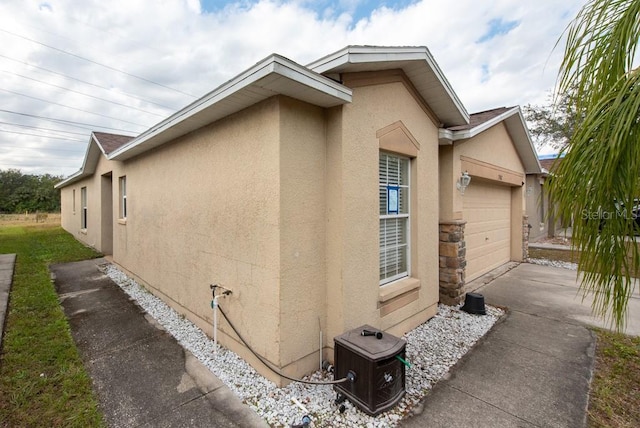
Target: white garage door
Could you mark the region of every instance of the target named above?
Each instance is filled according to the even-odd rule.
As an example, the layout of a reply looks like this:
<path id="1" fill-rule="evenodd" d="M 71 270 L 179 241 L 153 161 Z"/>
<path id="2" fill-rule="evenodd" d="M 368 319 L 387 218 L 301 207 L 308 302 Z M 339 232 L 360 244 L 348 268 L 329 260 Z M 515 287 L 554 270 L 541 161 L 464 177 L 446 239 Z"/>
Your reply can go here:
<path id="1" fill-rule="evenodd" d="M 483 183 L 476 180 L 467 188 L 463 197 L 463 217 L 467 222 L 465 228 L 466 254 L 467 261 L 466 274 L 466 282 L 470 281 L 510 260 L 510 242 L 511 192 L 510 187 Z"/>

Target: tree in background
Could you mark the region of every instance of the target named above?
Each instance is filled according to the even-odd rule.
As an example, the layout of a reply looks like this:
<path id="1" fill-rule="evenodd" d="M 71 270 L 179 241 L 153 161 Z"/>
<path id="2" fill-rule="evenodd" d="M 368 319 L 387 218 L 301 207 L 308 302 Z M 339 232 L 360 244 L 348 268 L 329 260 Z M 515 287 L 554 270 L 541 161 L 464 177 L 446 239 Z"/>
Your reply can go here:
<path id="1" fill-rule="evenodd" d="M 577 116 L 575 113 L 573 104 L 570 100 L 570 95 L 565 93 L 560 95 L 557 101 L 551 100 L 549 104 L 540 106 L 536 105 L 527 105 L 523 107 L 523 114 L 528 124 L 528 127 L 537 148 L 547 145 L 557 150 L 561 150 L 568 145 L 575 128 L 575 123 Z"/>
<path id="2" fill-rule="evenodd" d="M 60 191 L 54 188 L 55 184 L 63 179 L 62 177 L 54 176 L 48 174 L 40 175 L 34 175 L 24 174 L 20 171 L 15 169 L 0 170 L 0 213 L 45 212 L 60 212 Z"/>
<path id="3" fill-rule="evenodd" d="M 580 252 L 578 268 L 582 275 L 581 290 L 595 297 L 593 308 L 595 313 L 610 320 L 620 329 L 624 327 L 627 313 L 627 304 L 634 287 L 632 276 L 638 276 L 640 265 L 640 255 L 633 237 L 638 231 L 634 221 L 633 206 L 640 195 L 640 69 L 633 66 L 640 37 L 640 0 L 591 0 L 581 10 L 568 29 L 564 60 L 560 69 L 558 95 L 559 99 L 568 94 L 573 114 L 581 119 L 575 121 L 575 128 L 568 143 L 563 149 L 564 159 L 556 168 L 554 177 L 550 182 L 550 194 L 560 214 L 574 219 L 573 232 L 573 247 Z"/>

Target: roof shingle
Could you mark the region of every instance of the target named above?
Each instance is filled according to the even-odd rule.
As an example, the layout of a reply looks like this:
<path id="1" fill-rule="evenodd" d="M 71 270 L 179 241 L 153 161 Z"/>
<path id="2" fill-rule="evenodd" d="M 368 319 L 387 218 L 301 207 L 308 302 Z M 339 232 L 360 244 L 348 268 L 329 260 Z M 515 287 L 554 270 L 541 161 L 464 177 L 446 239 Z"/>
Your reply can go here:
<path id="1" fill-rule="evenodd" d="M 131 141 L 135 137 L 116 134 L 105 133 L 101 132 L 92 132 L 95 138 L 98 143 L 102 148 L 105 154 L 108 154 L 116 150 Z"/>
<path id="2" fill-rule="evenodd" d="M 457 126 L 450 127 L 446 128 L 453 131 L 467 130 L 472 129 L 504 113 L 513 109 L 515 107 L 501 107 L 493 109 L 484 111 L 471 114 L 470 117 L 469 124 Z"/>

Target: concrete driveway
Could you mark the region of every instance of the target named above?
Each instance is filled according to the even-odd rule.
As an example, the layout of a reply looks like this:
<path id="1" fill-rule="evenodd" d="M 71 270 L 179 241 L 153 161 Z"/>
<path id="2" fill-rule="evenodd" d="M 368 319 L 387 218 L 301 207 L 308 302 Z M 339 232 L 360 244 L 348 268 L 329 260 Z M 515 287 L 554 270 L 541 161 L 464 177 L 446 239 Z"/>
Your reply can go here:
<path id="1" fill-rule="evenodd" d="M 524 263 L 488 284 L 476 290 L 485 295 L 485 300 L 491 304 L 510 307 L 513 311 L 521 311 L 532 315 L 574 323 L 580 323 L 603 328 L 611 328 L 610 324 L 599 318 L 593 317 L 591 313 L 592 298 L 588 297 L 583 300 L 576 277 L 576 272 L 571 270 Z M 628 323 L 623 333 L 640 337 L 640 284 L 636 281 L 635 292 L 629 302 L 629 310 Z"/>
<path id="2" fill-rule="evenodd" d="M 453 368 L 449 378 L 440 382 L 426 398 L 414 416 L 403 422 L 403 427 L 585 427 L 590 383 L 594 364 L 595 335 L 586 325 L 603 326 L 603 322 L 590 316 L 590 300 L 583 301 L 577 292 L 576 271 L 524 263 L 495 278 L 478 290 L 489 304 L 508 307 L 508 316 L 501 322 L 468 354 Z M 640 296 L 636 295 L 630 301 L 630 317 L 627 333 L 639 335 L 640 319 Z"/>

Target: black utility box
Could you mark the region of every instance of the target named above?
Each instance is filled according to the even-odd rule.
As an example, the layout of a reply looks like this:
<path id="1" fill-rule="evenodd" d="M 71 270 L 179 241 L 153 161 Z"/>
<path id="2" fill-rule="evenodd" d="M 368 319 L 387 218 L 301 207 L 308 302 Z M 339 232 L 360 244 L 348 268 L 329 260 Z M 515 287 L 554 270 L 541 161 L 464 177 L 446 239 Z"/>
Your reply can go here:
<path id="1" fill-rule="evenodd" d="M 381 332 L 370 326 L 364 325 L 334 338 L 334 379 L 341 379 L 347 377 L 350 371 L 355 374 L 355 382 L 347 381 L 334 386 L 337 393 L 343 395 L 365 412 L 374 416 L 391 408 L 402 398 L 405 392 L 405 366 L 401 360 L 405 359 L 406 341 L 387 333 Z M 362 335 L 363 330 L 369 335 Z"/>

